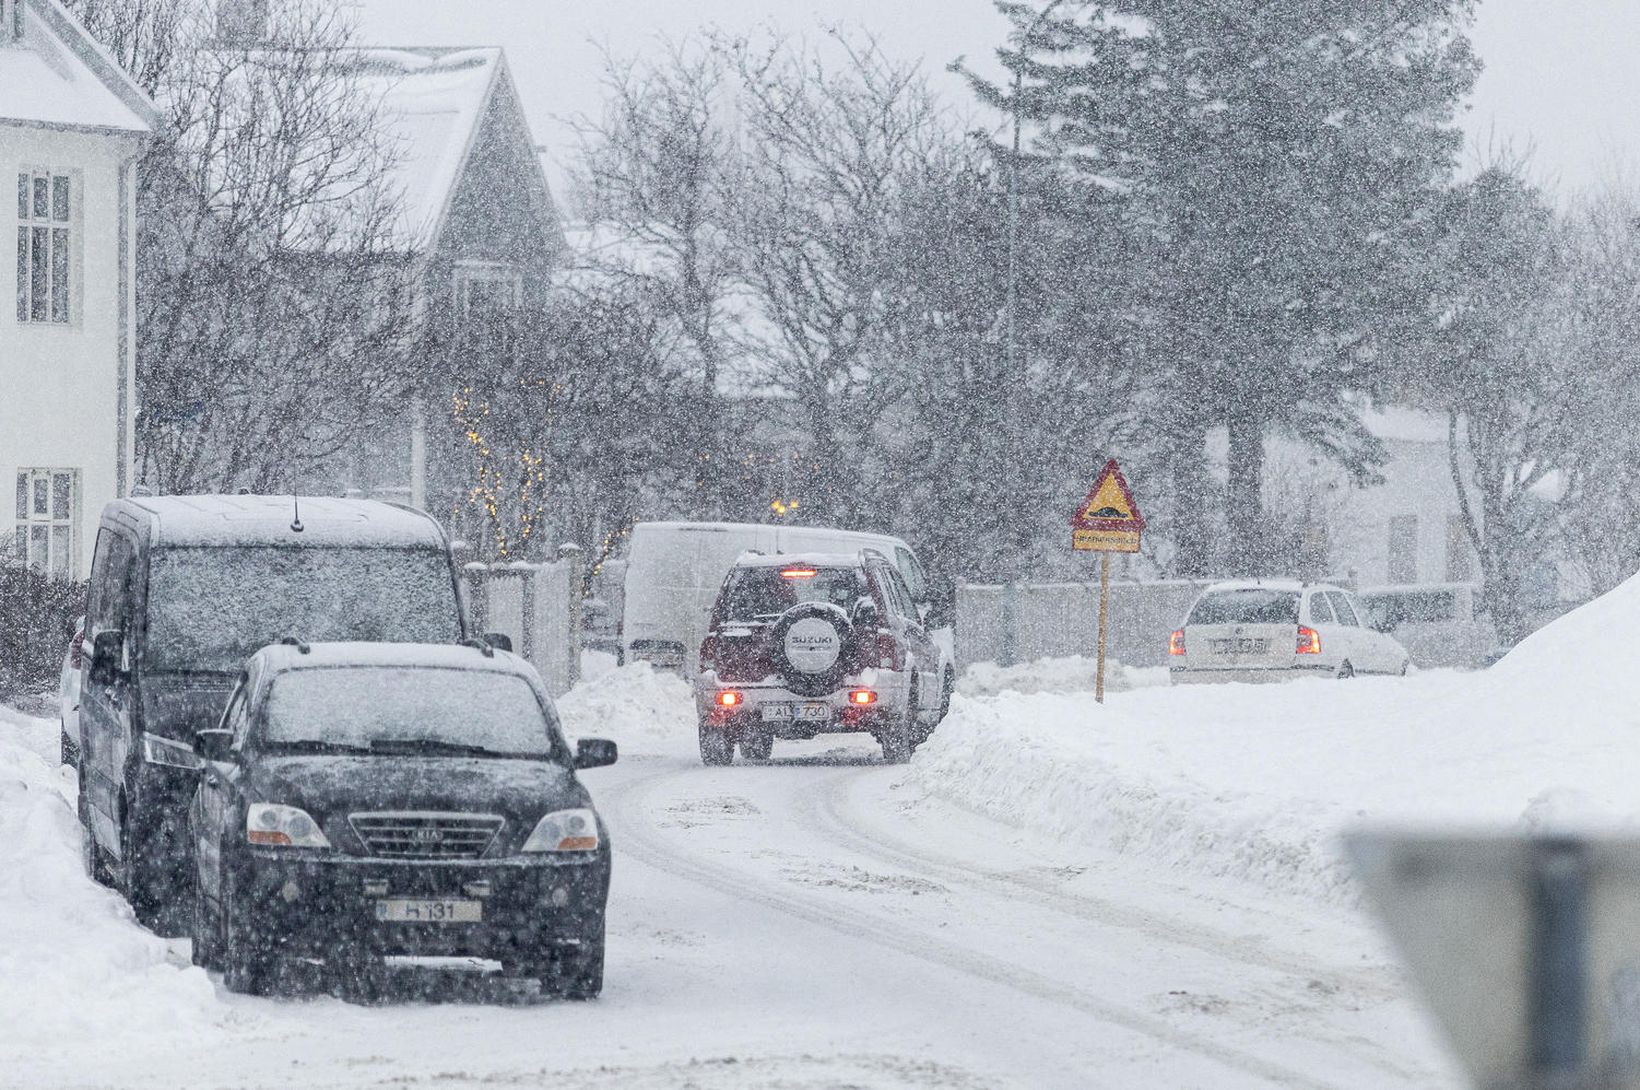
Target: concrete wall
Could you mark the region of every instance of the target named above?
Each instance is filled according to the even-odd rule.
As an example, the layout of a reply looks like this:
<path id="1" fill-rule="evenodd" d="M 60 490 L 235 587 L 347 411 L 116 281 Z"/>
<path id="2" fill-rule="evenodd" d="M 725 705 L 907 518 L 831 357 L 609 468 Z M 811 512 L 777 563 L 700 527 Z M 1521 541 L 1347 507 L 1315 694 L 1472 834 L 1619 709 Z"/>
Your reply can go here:
<path id="1" fill-rule="evenodd" d="M 543 564 L 468 564 L 464 570 L 474 622 L 479 631 L 504 633 L 512 640 L 514 652 L 534 664 L 553 696 L 561 696 L 578 681 L 581 644 L 581 604 L 584 591 L 582 553 L 578 546 L 561 546 L 559 560 Z"/>
<path id="2" fill-rule="evenodd" d="M 1007 586 L 964 584 L 957 588 L 955 613 L 956 651 L 959 671 L 976 662 L 1025 661 L 1038 658 L 1096 654 L 1097 644 L 1098 585 L 1091 582 Z M 1112 582 L 1110 590 L 1108 655 L 1125 665 L 1139 667 L 1166 665 L 1168 636 L 1179 624 L 1207 581 Z"/>
<path id="3" fill-rule="evenodd" d="M 88 575 L 96 520 L 104 504 L 128 491 L 135 401 L 130 287 L 131 229 L 134 222 L 134 168 L 129 163 L 139 147 L 133 138 L 0 124 L 0 224 L 0 334 L 0 534 L 9 548 L 15 524 L 14 485 L 19 468 L 75 469 L 80 480 L 73 550 L 78 578 Z M 17 321 L 16 202 L 17 174 L 32 170 L 71 175 L 74 210 L 71 218 L 70 321 L 64 324 Z"/>

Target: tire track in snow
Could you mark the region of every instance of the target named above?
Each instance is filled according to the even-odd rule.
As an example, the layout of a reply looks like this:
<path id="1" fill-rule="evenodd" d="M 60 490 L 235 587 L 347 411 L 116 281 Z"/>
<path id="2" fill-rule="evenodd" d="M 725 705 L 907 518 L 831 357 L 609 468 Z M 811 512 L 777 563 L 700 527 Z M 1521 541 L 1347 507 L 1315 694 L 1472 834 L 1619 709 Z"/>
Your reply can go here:
<path id="1" fill-rule="evenodd" d="M 1243 936 L 1203 927 L 1198 923 L 1158 916 L 1098 897 L 1064 892 L 1047 880 L 1027 874 L 986 867 L 948 856 L 932 857 L 885 833 L 878 824 L 868 829 L 850 816 L 859 812 L 851 797 L 872 769 L 838 769 L 802 788 L 797 801 L 811 828 L 822 831 L 837 844 L 860 855 L 930 881 L 1025 903 L 1097 926 L 1138 932 L 1152 941 L 1189 948 L 1215 958 L 1320 985 L 1324 991 L 1343 993 L 1380 1002 L 1392 1001 L 1403 994 L 1381 973 L 1356 973 L 1299 956 L 1272 951 Z M 1306 1034 L 1319 1043 L 1346 1048 L 1355 1059 L 1403 1081 L 1431 1078 L 1430 1073 L 1413 1070 L 1384 1055 L 1361 1054 L 1352 1045 L 1356 1043 L 1377 1048 L 1378 1041 Z"/>
<path id="2" fill-rule="evenodd" d="M 604 809 L 619 817 L 619 851 L 629 853 L 646 865 L 729 896 L 795 917 L 848 939 L 868 941 L 922 961 L 1088 1014 L 1107 1024 L 1214 1061 L 1226 1067 L 1283 1086 L 1328 1090 L 1335 1085 L 1266 1058 L 1175 1027 L 1151 1014 L 1102 999 L 1069 984 L 972 949 L 936 939 L 913 928 L 831 902 L 808 901 L 746 873 L 690 853 L 653 831 L 645 803 L 665 782 L 700 773 L 699 769 L 665 771 L 626 782 L 605 796 Z"/>

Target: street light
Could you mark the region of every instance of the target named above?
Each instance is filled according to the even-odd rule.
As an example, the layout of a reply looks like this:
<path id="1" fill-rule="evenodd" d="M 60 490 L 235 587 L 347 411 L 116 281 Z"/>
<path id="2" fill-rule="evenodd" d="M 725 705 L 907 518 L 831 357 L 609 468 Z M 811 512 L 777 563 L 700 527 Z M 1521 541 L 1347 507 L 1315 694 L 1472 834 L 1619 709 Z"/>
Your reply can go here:
<path id="1" fill-rule="evenodd" d="M 1013 117 L 1012 150 L 1008 181 L 1008 268 L 1006 288 L 1006 349 L 1007 371 L 1004 395 L 1004 471 L 1021 463 L 1023 429 L 1019 416 L 1019 386 L 1022 380 L 1019 362 L 1017 323 L 1019 224 L 1019 176 L 1022 142 L 1021 98 L 1023 91 L 1023 69 L 1031 37 L 1041 25 L 1066 0 L 1053 0 L 1015 36 L 1020 57 L 1014 75 L 1011 104 Z M 1009 549 L 1012 559 L 1012 573 L 1006 590 L 1001 655 L 1004 666 L 1013 664 L 1017 654 L 1017 628 L 1013 611 L 1025 548 Z"/>

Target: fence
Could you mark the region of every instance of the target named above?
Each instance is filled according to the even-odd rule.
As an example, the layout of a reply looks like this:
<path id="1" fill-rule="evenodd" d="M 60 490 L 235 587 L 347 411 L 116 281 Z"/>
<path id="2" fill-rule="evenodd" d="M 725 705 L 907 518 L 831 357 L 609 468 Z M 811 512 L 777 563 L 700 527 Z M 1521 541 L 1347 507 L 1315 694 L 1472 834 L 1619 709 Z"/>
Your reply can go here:
<path id="1" fill-rule="evenodd" d="M 1038 658 L 1095 654 L 1097 646 L 1098 585 L 1093 583 L 1062 583 L 1058 584 L 960 585 L 956 597 L 955 636 L 959 671 L 976 662 L 1010 663 Z M 1146 582 L 1113 582 L 1110 587 L 1109 655 L 1125 665 L 1138 667 L 1166 665 L 1168 634 L 1180 624 L 1191 603 L 1208 582 L 1179 580 Z"/>
<path id="2" fill-rule="evenodd" d="M 503 633 L 512 640 L 514 651 L 537 668 L 553 696 L 565 694 L 579 679 L 584 569 L 580 547 L 564 544 L 557 560 L 549 563 L 467 564 L 463 570 L 475 626 L 481 632 Z"/>

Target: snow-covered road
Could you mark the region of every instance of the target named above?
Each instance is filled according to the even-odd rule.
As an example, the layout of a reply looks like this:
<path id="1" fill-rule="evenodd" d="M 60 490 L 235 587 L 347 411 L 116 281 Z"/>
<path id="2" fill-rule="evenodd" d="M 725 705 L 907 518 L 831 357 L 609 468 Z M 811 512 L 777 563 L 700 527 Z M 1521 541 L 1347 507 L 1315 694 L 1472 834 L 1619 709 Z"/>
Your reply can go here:
<path id="1" fill-rule="evenodd" d="M 616 855 L 606 992 L 596 1004 L 543 1003 L 491 984 L 468 985 L 446 1002 L 401 999 L 368 1006 L 327 998 L 273 1001 L 231 995 L 187 961 L 187 943 L 158 941 L 134 925 L 119 900 L 78 876 L 69 780 L 48 764 L 54 724 L 0 722 L 0 824 L 27 830 L 25 845 L 6 852 L 0 898 L 18 928 L 0 949 L 0 1086 L 582 1086 L 591 1087 L 1038 1087 L 1441 1086 L 1452 1078 L 1371 928 L 1346 908 L 1285 897 L 1247 883 L 1186 874 L 1081 842 L 1041 836 L 926 791 L 911 771 L 881 765 L 871 744 L 832 740 L 779 748 L 772 763 L 707 770 L 695 758 L 687 694 L 677 680 L 624 670 L 582 687 L 562 705 L 571 732 L 614 734 L 623 744 L 622 764 L 586 775 L 613 831 Z"/>

